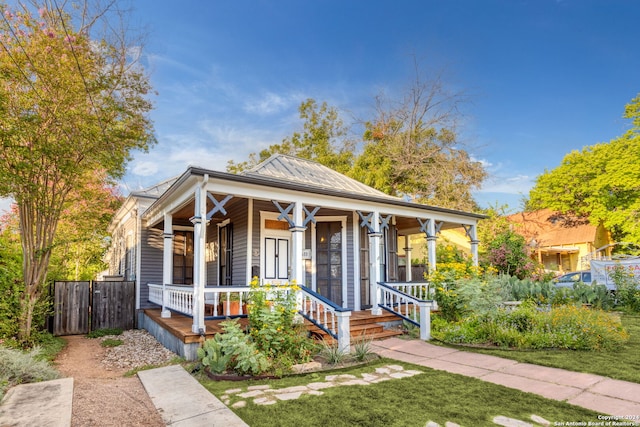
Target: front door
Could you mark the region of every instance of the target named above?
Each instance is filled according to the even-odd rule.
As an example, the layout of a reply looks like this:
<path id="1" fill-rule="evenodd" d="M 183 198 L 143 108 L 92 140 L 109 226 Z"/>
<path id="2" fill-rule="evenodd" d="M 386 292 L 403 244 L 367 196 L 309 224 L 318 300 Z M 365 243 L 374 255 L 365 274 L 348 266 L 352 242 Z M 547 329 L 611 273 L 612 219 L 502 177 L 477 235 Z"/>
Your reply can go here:
<path id="1" fill-rule="evenodd" d="M 337 304 L 342 306 L 342 268 L 342 223 L 338 221 L 333 221 L 329 222 L 317 222 L 316 227 L 316 284 L 318 293 Z"/>

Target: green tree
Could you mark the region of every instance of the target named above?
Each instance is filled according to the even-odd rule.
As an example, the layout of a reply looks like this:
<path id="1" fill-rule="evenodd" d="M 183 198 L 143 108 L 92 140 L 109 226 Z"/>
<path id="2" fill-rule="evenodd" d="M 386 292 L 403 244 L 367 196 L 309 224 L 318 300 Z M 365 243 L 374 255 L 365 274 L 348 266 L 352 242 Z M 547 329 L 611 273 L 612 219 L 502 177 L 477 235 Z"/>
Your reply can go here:
<path id="1" fill-rule="evenodd" d="M 121 16 L 115 2 L 109 2 L 107 8 L 95 9 L 93 4 L 57 3 L 32 1 L 29 5 L 18 2 L 16 11 L 4 6 L 0 26 L 0 71 L 2 78 L 0 85 L 0 142 L 0 196 L 13 198 L 18 206 L 23 257 L 22 277 L 24 285 L 21 302 L 20 339 L 27 342 L 30 338 L 34 308 L 43 290 L 58 224 L 70 194 L 85 187 L 89 179 L 87 171 L 104 171 L 106 177 L 115 178 L 122 175 L 131 150 L 148 148 L 154 141 L 151 123 L 147 115 L 152 105 L 146 98 L 150 91 L 149 79 L 137 62 L 139 49 L 129 47 L 125 23 L 116 19 Z M 113 32 L 97 34 L 100 29 Z"/>
<path id="2" fill-rule="evenodd" d="M 106 249 L 106 239 L 109 235 L 107 229 L 113 215 L 121 204 L 121 199 L 115 186 L 105 183 L 105 174 L 98 171 L 91 171 L 87 185 L 79 191 L 71 192 L 62 213 L 53 246 L 48 277 L 52 280 L 90 280 L 95 278 L 98 273 L 107 267 L 103 259 Z"/>
<path id="3" fill-rule="evenodd" d="M 626 106 L 624 117 L 632 120 L 633 127 L 622 136 L 609 142 L 588 146 L 579 151 L 573 151 L 564 157 L 560 166 L 552 170 L 547 170 L 537 178 L 536 183 L 530 193 L 527 209 L 547 208 L 564 213 L 586 218 L 594 225 L 602 224 L 610 230 L 614 240 L 640 244 L 640 95 Z"/>
<path id="4" fill-rule="evenodd" d="M 18 321 L 20 317 L 20 283 L 19 278 L 21 274 L 22 258 L 17 217 L 17 208 L 14 206 L 11 212 L 5 214 L 0 217 L 0 339 L 12 338 L 16 336 L 18 332 Z"/>
<path id="5" fill-rule="evenodd" d="M 379 96 L 376 101 L 376 115 L 374 119 L 365 123 L 364 144 L 363 152 L 356 160 L 350 176 L 366 184 L 392 195 L 411 197 L 416 202 L 463 210 L 473 210 L 477 208 L 471 194 L 472 189 L 479 187 L 487 175 L 482 164 L 472 159 L 467 151 L 463 149 L 455 125 L 459 117 L 459 107 L 464 98 L 461 93 L 450 93 L 440 78 L 427 81 L 418 77 L 400 102 Z"/>
<path id="6" fill-rule="evenodd" d="M 353 146 L 347 138 L 348 130 L 340 116 L 337 109 L 329 106 L 324 101 L 320 106 L 314 99 L 308 99 L 299 106 L 299 117 L 304 121 L 302 133 L 294 132 L 292 136 L 285 138 L 281 144 L 274 144 L 256 154 L 251 152 L 248 161 L 237 163 L 229 161 L 227 167 L 228 172 L 237 173 L 250 168 L 267 159 L 272 155 L 277 153 L 291 155 L 306 159 L 313 160 L 339 172 L 344 173 L 351 168 L 353 161 Z"/>

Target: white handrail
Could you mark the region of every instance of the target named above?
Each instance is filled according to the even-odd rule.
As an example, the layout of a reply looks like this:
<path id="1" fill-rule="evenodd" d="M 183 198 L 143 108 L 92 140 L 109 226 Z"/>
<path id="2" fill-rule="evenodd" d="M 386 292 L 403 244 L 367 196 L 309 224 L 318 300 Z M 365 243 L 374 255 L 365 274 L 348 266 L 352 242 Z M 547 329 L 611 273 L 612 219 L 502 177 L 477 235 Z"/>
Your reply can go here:
<path id="1" fill-rule="evenodd" d="M 387 310 L 397 314 L 414 324 L 420 327 L 420 338 L 426 340 L 430 340 L 430 311 L 434 301 L 421 299 L 408 293 L 403 292 L 402 289 L 422 295 L 422 291 L 417 291 L 420 286 L 428 288 L 428 283 L 376 283 L 374 291 L 380 292 L 381 298 L 379 305 Z"/>
<path id="2" fill-rule="evenodd" d="M 217 286 L 213 287 L 206 287 L 204 290 L 206 316 L 223 316 L 228 317 L 247 314 L 244 309 L 250 290 L 250 286 Z M 193 316 L 194 312 L 193 305 L 194 299 L 193 294 L 194 290 L 192 286 L 188 285 L 167 285 L 149 284 L 149 294 L 148 301 L 163 306 L 163 311 L 170 310 L 178 312 L 186 315 Z M 235 301 L 238 301 L 238 307 L 237 311 L 232 310 Z"/>
<path id="3" fill-rule="evenodd" d="M 338 346 L 340 350 L 346 353 L 350 353 L 350 321 L 351 311 L 340 307 L 337 307 L 320 295 L 305 287 L 301 287 L 300 295 L 298 298 L 298 310 L 303 316 L 320 328 L 327 332 L 334 338 L 338 340 Z"/>

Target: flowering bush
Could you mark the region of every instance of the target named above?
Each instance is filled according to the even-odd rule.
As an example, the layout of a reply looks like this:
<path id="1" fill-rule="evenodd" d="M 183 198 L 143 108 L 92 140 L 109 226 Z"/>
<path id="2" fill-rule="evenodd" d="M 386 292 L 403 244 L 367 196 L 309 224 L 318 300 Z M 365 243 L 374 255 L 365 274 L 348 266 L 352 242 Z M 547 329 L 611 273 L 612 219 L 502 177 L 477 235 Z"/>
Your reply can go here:
<path id="1" fill-rule="evenodd" d="M 487 344 L 504 347 L 536 349 L 547 348 L 582 350 L 613 350 L 619 347 L 629 339 L 628 333 L 622 326 L 619 318 L 609 313 L 599 310 L 570 305 L 554 307 L 548 311 L 542 311 L 530 300 L 513 311 L 502 309 L 479 315 L 473 315 L 457 322 L 449 322 L 434 319 L 432 323 L 432 334 L 435 338 L 451 343 Z"/>
<path id="2" fill-rule="evenodd" d="M 535 262 L 529 256 L 529 252 L 524 237 L 511 230 L 507 230 L 497 235 L 488 245 L 488 251 L 485 257 L 489 263 L 496 268 L 498 272 L 517 277 L 521 279 L 532 276 L 539 269 Z"/>
<path id="3" fill-rule="evenodd" d="M 275 370 L 280 373 L 288 371 L 293 364 L 306 362 L 310 360 L 316 350 L 315 342 L 310 338 L 304 325 L 301 321 L 297 323 L 296 296 L 300 289 L 295 283 L 282 285 L 266 284 L 261 286 L 256 277 L 251 283 L 251 290 L 248 307 L 249 321 L 249 332 L 258 350 L 265 354 L 272 362 Z"/>

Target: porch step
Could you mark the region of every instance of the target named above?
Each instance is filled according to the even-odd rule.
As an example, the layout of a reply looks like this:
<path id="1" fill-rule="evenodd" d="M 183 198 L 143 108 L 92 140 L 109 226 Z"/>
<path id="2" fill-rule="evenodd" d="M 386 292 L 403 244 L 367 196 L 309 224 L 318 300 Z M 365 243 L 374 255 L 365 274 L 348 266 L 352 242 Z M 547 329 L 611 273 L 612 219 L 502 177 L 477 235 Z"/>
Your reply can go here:
<path id="1" fill-rule="evenodd" d="M 399 329 L 385 329 L 382 323 L 393 322 L 399 322 L 401 319 L 393 314 L 386 312 L 380 315 L 372 315 L 367 311 L 360 311 L 358 312 L 353 312 L 350 321 L 350 336 L 352 342 L 363 338 L 367 339 L 376 340 L 382 339 L 403 334 Z M 329 334 L 310 322 L 305 321 L 308 330 L 314 337 L 331 344 L 334 340 Z"/>

